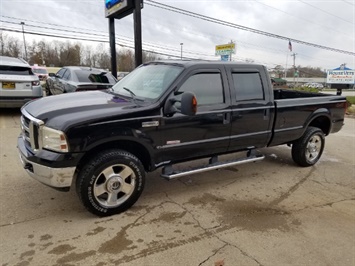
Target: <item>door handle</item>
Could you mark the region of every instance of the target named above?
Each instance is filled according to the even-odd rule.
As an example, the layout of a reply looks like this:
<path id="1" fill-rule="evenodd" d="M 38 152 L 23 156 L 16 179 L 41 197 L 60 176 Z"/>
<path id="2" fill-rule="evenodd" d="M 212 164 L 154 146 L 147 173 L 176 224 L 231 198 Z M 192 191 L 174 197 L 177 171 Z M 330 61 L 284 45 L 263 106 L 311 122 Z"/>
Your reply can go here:
<path id="1" fill-rule="evenodd" d="M 228 111 L 228 113 L 225 113 L 223 119 L 223 124 L 229 124 L 231 121 L 231 115 Z"/>
<path id="2" fill-rule="evenodd" d="M 268 108 L 266 109 L 264 109 L 264 117 L 263 118 L 264 120 L 268 120 L 270 116 L 270 109 Z"/>

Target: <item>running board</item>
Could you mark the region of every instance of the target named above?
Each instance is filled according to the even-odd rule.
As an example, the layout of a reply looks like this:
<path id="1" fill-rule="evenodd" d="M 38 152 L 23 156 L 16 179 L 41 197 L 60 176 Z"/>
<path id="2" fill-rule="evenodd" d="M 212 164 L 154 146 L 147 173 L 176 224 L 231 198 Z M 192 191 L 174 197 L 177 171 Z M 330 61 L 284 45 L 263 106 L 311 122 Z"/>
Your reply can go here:
<path id="1" fill-rule="evenodd" d="M 174 171 L 172 167 L 172 165 L 168 165 L 163 168 L 161 176 L 166 179 L 169 180 L 175 179 L 184 176 L 208 171 L 232 166 L 242 164 L 259 161 L 264 159 L 266 157 L 263 155 L 253 155 L 245 158 L 237 159 L 237 160 L 221 162 L 217 162 L 217 157 L 212 157 L 210 160 L 210 164 L 209 164 L 205 166 L 188 170 L 182 171 Z"/>

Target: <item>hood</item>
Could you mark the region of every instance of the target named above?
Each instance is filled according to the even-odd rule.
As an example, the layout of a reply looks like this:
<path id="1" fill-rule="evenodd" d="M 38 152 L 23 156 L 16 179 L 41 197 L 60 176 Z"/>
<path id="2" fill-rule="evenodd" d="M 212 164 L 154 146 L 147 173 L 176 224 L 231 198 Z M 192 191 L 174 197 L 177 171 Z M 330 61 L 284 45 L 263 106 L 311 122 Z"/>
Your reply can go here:
<path id="1" fill-rule="evenodd" d="M 46 125 L 56 129 L 64 130 L 69 126 L 80 123 L 94 122 L 98 119 L 107 118 L 130 112 L 131 113 L 133 108 L 137 108 L 137 106 L 134 102 L 114 95 L 104 91 L 89 91 L 87 92 L 77 92 L 45 97 L 38 100 L 31 101 L 23 107 L 30 114 L 36 118 L 44 121 Z"/>

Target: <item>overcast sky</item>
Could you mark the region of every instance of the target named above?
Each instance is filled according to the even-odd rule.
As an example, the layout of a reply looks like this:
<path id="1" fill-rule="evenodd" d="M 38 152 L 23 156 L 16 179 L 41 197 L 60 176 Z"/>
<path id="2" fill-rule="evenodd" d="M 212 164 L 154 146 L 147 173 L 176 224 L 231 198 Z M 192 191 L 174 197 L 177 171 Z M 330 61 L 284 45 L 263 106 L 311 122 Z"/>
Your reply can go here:
<path id="1" fill-rule="evenodd" d="M 248 0 L 244 1 L 236 0 L 211 0 L 207 1 L 197 0 L 183 0 L 177 1 L 157 0 L 157 2 L 239 25 L 302 41 L 355 53 L 355 0 L 295 0 L 291 1 L 283 0 Z M 256 63 L 260 63 L 272 68 L 278 65 L 290 67 L 293 63 L 293 58 L 288 48 L 288 41 L 269 37 L 203 20 L 155 7 L 147 0 L 142 11 L 142 32 L 143 50 L 153 51 L 180 57 L 181 43 L 184 57 L 200 58 L 212 60 L 220 59 L 215 55 L 215 46 L 234 41 L 237 48 L 232 60 L 241 61 L 252 60 Z M 108 41 L 108 21 L 105 17 L 104 10 L 104 0 L 43 0 L 39 1 L 33 0 L 0 0 L 1 28 L 22 29 L 18 22 L 25 21 L 25 30 L 80 37 Z M 296 54 L 296 65 L 319 67 L 323 69 L 330 69 L 338 67 L 345 62 L 349 68 L 355 69 L 355 57 L 344 53 L 334 52 L 297 43 L 292 41 L 292 52 Z M 133 15 L 115 21 L 117 43 L 133 46 Z M 28 40 L 36 39 L 40 40 L 46 37 L 25 34 Z M 96 47 L 98 42 L 84 42 L 85 45 L 90 44 Z M 21 34 L 8 33 L 22 38 Z M 9 24 L 3 21 L 15 22 L 15 24 Z M 116 47 L 121 50 L 121 45 Z"/>

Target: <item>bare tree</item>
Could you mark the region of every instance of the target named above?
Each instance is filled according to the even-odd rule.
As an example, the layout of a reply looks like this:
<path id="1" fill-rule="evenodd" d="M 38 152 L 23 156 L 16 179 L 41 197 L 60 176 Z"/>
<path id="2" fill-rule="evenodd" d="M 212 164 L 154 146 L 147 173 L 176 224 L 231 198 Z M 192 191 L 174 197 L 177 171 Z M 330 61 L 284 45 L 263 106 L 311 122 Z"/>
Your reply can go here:
<path id="1" fill-rule="evenodd" d="M 6 52 L 6 49 L 5 49 L 8 37 L 5 33 L 2 32 L 4 31 L 0 31 L 0 55 L 4 56 Z"/>
<path id="2" fill-rule="evenodd" d="M 13 57 L 21 57 L 22 46 L 17 38 L 13 37 L 9 37 L 8 40 L 7 44 L 8 43 L 7 47 L 8 47 L 7 51 L 7 55 Z"/>
<path id="3" fill-rule="evenodd" d="M 157 55 L 149 52 L 143 52 L 143 63 L 146 63 L 147 62 L 159 60 L 160 59 L 156 56 Z"/>

